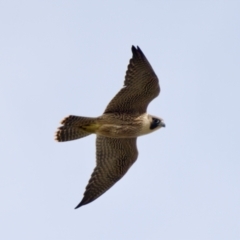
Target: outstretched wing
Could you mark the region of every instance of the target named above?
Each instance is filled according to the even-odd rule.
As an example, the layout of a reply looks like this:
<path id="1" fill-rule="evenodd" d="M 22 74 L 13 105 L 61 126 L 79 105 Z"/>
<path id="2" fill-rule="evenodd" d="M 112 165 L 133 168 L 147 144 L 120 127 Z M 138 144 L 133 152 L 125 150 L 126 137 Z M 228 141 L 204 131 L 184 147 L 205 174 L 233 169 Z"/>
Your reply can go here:
<path id="1" fill-rule="evenodd" d="M 113 113 L 115 112 L 122 113 L 141 114 L 146 112 L 148 104 L 156 97 L 157 97 L 160 91 L 159 81 L 150 64 L 139 47 L 136 48 L 132 45 L 132 50 L 133 56 L 130 60 L 126 74 L 123 88 L 121 89 L 108 105 L 104 113 Z"/>
<path id="2" fill-rule="evenodd" d="M 129 138 L 125 139 L 115 138 L 109 138 L 101 136 L 97 136 L 96 144 L 97 150 L 96 154 L 97 156 L 97 165 L 94 170 L 89 181 L 84 194 L 83 198 L 76 208 L 89 203 L 93 201 L 103 194 L 110 188 L 120 179 L 121 179 L 135 161 L 136 161 L 138 154 L 136 143 L 136 138 Z"/>

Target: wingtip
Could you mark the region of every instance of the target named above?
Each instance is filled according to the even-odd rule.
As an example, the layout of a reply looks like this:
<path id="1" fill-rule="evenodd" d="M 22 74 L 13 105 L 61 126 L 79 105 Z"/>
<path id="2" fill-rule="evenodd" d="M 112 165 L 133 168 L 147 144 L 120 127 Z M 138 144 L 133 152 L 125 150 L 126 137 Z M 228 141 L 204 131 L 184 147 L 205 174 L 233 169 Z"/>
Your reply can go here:
<path id="1" fill-rule="evenodd" d="M 141 50 L 139 46 L 137 46 L 137 50 L 141 51 Z"/>
<path id="2" fill-rule="evenodd" d="M 133 54 L 137 52 L 137 49 L 133 44 L 131 48 Z"/>
<path id="3" fill-rule="evenodd" d="M 139 46 L 136 46 L 136 48 L 133 44 L 131 48 L 131 49 L 136 51 L 141 50 Z"/>
<path id="4" fill-rule="evenodd" d="M 136 46 L 136 48 L 133 44 L 131 49 L 132 49 L 133 56 L 134 55 L 141 55 L 139 56 L 143 55 L 144 56 L 143 52 L 142 51 L 139 46 Z"/>
<path id="5" fill-rule="evenodd" d="M 82 201 L 73 209 L 77 209 L 84 205 L 85 205 Z"/>

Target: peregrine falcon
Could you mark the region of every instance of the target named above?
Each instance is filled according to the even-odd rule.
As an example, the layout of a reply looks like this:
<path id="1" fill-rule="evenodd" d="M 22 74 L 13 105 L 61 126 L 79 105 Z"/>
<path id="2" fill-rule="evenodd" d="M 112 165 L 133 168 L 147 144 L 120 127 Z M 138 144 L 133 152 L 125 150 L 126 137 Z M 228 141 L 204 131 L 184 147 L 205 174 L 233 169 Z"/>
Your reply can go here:
<path id="1" fill-rule="evenodd" d="M 160 91 L 159 81 L 150 64 L 140 48 L 132 46 L 132 56 L 127 69 L 123 88 L 117 94 L 110 102 L 101 116 L 97 117 L 83 117 L 71 115 L 67 117 L 61 122 L 62 126 L 59 127 L 55 139 L 60 142 L 73 140 L 85 137 L 91 134 L 96 134 L 96 166 L 86 187 L 84 195 L 81 201 L 75 208 L 78 208 L 91 202 L 99 197 L 115 184 L 118 180 L 122 178 L 138 157 L 138 152 L 136 144 L 137 137 L 157 130 L 165 126 L 164 121 L 160 118 L 146 113 L 148 105 L 151 101 L 159 95 Z"/>

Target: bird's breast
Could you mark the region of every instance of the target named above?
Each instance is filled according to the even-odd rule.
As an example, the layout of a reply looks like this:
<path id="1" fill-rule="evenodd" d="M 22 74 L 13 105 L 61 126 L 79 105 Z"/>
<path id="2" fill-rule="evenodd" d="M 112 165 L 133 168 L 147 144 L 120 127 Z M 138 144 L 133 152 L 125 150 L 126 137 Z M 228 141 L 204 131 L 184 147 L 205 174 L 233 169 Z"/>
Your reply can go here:
<path id="1" fill-rule="evenodd" d="M 136 137 L 150 133 L 150 129 L 149 127 L 150 125 L 147 114 L 144 114 L 144 115 L 136 117 L 128 118 L 127 120 L 123 121 L 116 118 L 117 119 L 110 119 L 112 120 L 107 119 L 101 120 L 101 122 L 100 126 L 96 132 L 99 135 L 106 136 L 104 137 L 121 138 L 136 138 Z"/>

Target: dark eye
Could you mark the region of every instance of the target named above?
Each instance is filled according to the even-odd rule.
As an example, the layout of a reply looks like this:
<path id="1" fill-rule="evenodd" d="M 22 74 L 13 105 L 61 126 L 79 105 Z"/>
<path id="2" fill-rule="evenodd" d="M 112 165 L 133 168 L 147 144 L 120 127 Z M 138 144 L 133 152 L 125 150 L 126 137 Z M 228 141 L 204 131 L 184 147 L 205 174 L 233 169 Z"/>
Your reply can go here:
<path id="1" fill-rule="evenodd" d="M 160 120 L 156 118 L 152 118 L 152 122 L 150 126 L 150 129 L 154 129 L 158 127 L 159 127 L 161 121 Z"/>

